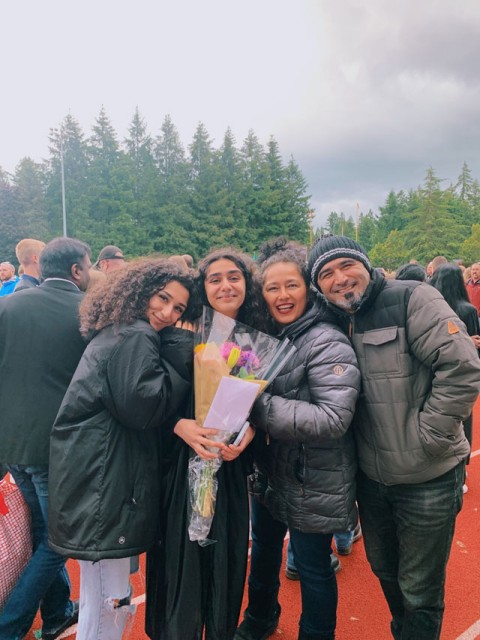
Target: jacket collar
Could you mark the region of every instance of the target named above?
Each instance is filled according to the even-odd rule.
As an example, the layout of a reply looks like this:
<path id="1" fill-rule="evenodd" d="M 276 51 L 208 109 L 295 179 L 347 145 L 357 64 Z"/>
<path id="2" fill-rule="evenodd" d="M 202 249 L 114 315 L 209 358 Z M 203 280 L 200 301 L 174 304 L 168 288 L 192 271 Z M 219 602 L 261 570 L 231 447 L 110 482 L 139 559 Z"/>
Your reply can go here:
<path id="1" fill-rule="evenodd" d="M 76 291 L 81 292 L 79 288 L 73 281 L 65 279 L 59 278 L 48 278 L 43 281 L 40 287 L 45 288 L 52 288 L 72 291 L 72 290 Z"/>
<path id="2" fill-rule="evenodd" d="M 289 325 L 283 328 L 280 333 L 276 336 L 278 339 L 287 338 L 293 340 L 312 326 L 322 321 L 329 322 L 335 322 L 335 318 L 333 314 L 321 300 L 317 299 L 314 302 L 301 317 Z"/>

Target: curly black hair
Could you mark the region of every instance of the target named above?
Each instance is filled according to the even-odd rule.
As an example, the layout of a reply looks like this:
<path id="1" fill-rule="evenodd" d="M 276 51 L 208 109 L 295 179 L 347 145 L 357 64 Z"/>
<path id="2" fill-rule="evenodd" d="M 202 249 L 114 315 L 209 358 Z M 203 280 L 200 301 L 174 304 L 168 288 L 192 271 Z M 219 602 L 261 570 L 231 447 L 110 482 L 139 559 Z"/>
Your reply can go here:
<path id="1" fill-rule="evenodd" d="M 264 242 L 260 247 L 257 262 L 260 268 L 261 276 L 271 266 L 280 262 L 292 262 L 296 265 L 308 288 L 310 283 L 307 270 L 307 248 L 295 241 L 289 240 L 282 236 Z"/>
<path id="2" fill-rule="evenodd" d="M 146 319 L 146 312 L 150 299 L 170 282 L 175 281 L 182 285 L 191 293 L 193 288 L 193 276 L 169 259 L 144 259 L 128 263 L 124 269 L 115 272 L 99 285 L 88 291 L 80 307 L 80 331 L 85 336 L 89 336 L 109 325 L 132 324 L 136 319 Z M 183 315 L 183 319 L 191 319 L 190 308 L 191 310 L 191 295 L 187 309 Z"/>
<path id="3" fill-rule="evenodd" d="M 231 247 L 224 247 L 226 248 L 215 249 L 200 261 L 198 266 L 197 287 L 198 295 L 202 304 L 210 307 L 206 294 L 204 285 L 207 271 L 210 265 L 219 260 L 224 259 L 232 261 L 240 270 L 245 280 L 246 288 L 246 294 L 244 302 L 239 310 L 237 320 L 243 323 L 262 331 L 267 331 L 269 327 L 267 319 L 268 315 L 261 291 L 261 286 L 256 265 L 253 259 L 247 255 Z"/>

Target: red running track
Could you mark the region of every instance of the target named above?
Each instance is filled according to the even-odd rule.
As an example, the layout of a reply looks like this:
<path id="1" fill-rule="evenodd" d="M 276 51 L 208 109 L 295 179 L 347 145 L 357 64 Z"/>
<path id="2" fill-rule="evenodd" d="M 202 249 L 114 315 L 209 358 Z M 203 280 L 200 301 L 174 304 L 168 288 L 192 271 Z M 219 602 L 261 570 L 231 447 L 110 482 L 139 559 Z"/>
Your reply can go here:
<path id="1" fill-rule="evenodd" d="M 480 549 L 480 437 L 477 432 L 473 445 L 473 453 L 468 470 L 468 492 L 465 496 L 463 509 L 458 518 L 447 575 L 446 596 L 446 609 L 441 640 L 472 640 L 480 637 L 480 572 L 479 567 Z M 361 540 L 355 544 L 351 555 L 341 559 L 343 569 L 337 574 L 339 593 L 337 640 L 391 640 L 389 629 L 389 612 L 377 581 L 373 575 L 366 560 L 363 544 Z M 289 581 L 283 574 L 280 595 L 282 614 L 278 630 L 271 636 L 272 640 L 297 640 L 300 605 L 300 583 Z M 129 640 L 149 640 L 143 629 L 144 607 L 144 558 L 142 558 L 141 573 L 134 577 L 134 594 L 139 604 L 134 624 L 128 636 Z M 73 597 L 78 598 L 78 565 L 74 560 L 67 564 L 72 581 Z M 474 414 L 474 434 L 480 429 L 480 399 Z M 38 618 L 26 640 L 35 640 L 33 629 L 38 629 L 40 622 Z M 73 629 L 61 637 L 74 638 Z M 177 640 L 192 640 L 186 637 Z"/>

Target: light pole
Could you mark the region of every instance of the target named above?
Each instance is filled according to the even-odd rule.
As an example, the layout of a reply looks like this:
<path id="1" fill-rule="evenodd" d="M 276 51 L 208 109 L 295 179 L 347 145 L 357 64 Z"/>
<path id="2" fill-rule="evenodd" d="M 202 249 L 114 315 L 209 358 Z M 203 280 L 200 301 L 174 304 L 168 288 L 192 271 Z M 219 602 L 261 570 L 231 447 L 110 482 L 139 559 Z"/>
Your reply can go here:
<path id="1" fill-rule="evenodd" d="M 357 201 L 355 209 L 355 226 L 356 240 L 358 243 L 358 218 L 359 208 L 359 204 Z"/>
<path id="2" fill-rule="evenodd" d="M 62 209 L 63 231 L 63 237 L 67 237 L 67 229 L 66 210 L 65 191 L 64 168 L 63 140 L 63 125 L 60 130 L 60 150 L 61 172 L 61 182 L 62 204 Z"/>

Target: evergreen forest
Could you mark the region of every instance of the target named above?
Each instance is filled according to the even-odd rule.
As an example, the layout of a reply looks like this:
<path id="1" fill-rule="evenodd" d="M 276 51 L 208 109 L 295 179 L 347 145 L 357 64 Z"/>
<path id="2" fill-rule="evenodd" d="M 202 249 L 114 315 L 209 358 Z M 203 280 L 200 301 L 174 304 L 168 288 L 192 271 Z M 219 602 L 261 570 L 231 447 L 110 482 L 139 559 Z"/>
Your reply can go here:
<path id="1" fill-rule="evenodd" d="M 274 136 L 263 146 L 252 130 L 239 146 L 229 128 L 225 133 L 221 144 L 217 149 L 204 125 L 199 123 L 186 150 L 170 116 L 165 117 L 158 136 L 152 136 L 138 109 L 134 113 L 126 138 L 121 142 L 103 107 L 87 137 L 73 115 L 66 115 L 59 127 L 50 130 L 48 159 L 40 164 L 27 157 L 19 162 L 12 176 L 0 168 L 0 259 L 16 263 L 14 249 L 20 238 L 33 237 L 47 241 L 63 234 L 62 179 L 64 183 L 67 234 L 91 245 L 93 258 L 105 244 L 119 245 L 128 257 L 190 253 L 196 260 L 215 247 L 233 245 L 253 255 L 264 240 L 280 234 L 307 244 L 320 233 L 340 233 L 357 239 L 370 254 L 374 265 L 392 269 L 412 258 L 424 263 L 440 253 L 450 259 L 461 258 L 467 263 L 480 259 L 480 186 L 465 163 L 456 183 L 445 187 L 432 168 L 427 169 L 424 184 L 408 191 L 390 192 L 378 213 L 360 213 L 357 222 L 341 213 L 331 212 L 325 227 L 311 230 L 311 205 L 307 182 L 293 157 L 285 164 Z"/>

